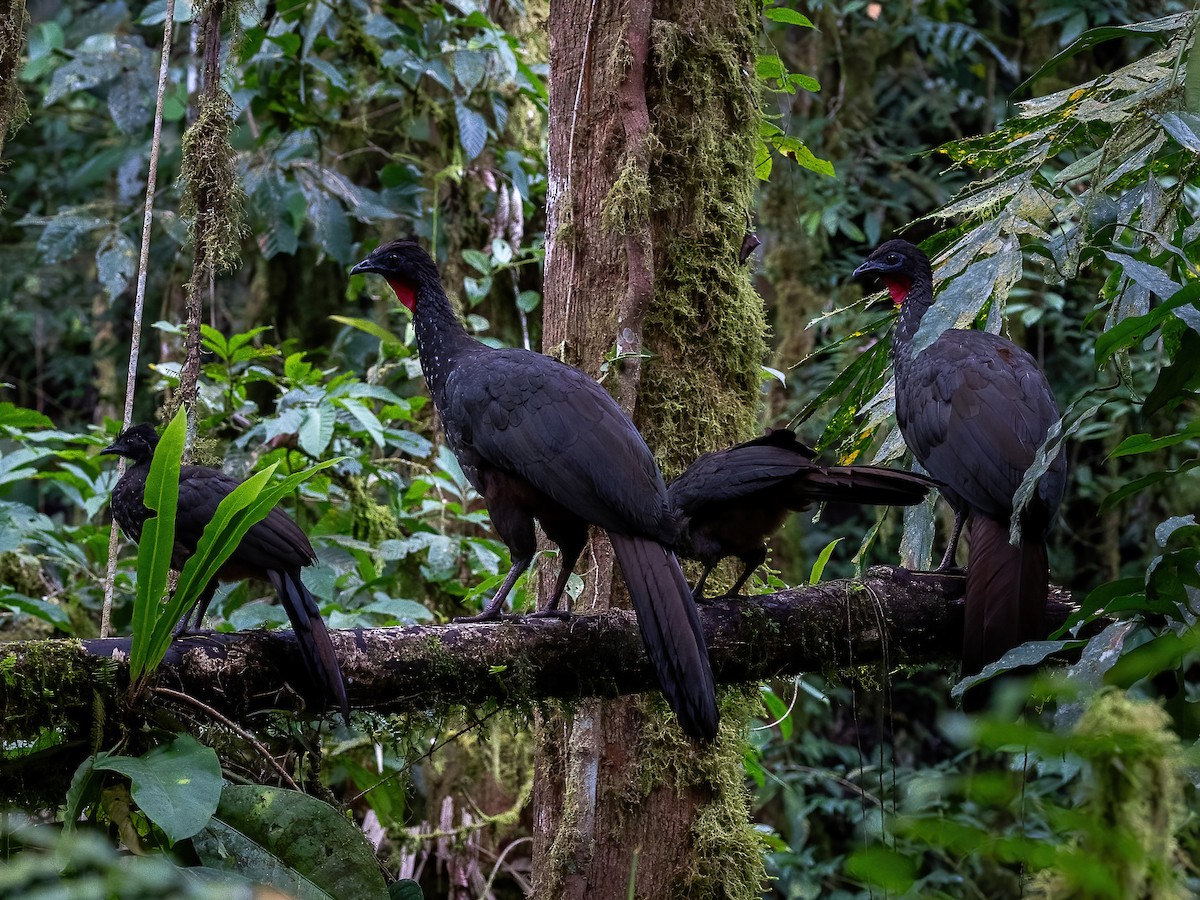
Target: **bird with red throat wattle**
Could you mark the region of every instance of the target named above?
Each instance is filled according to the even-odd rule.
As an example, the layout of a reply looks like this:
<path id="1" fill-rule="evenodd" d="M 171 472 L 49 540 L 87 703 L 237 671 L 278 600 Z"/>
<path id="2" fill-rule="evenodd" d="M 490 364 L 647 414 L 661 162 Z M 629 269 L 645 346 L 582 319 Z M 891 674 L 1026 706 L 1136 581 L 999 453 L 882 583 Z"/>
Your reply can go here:
<path id="1" fill-rule="evenodd" d="M 923 318 L 935 301 L 932 271 L 927 254 L 905 240 L 890 240 L 876 249 L 854 273 L 856 277 L 874 276 L 883 282 L 900 312 L 891 348 L 896 385 L 896 417 L 902 436 L 917 461 L 941 484 L 942 494 L 954 511 L 957 522 L 942 567 L 951 563 L 960 528 L 965 524 L 969 545 L 964 616 L 963 675 L 973 674 L 1023 642 L 1045 638 L 1045 610 L 1049 581 L 1046 537 L 1063 496 L 1066 482 L 1066 460 L 1060 448 L 1020 515 L 1019 542 L 1010 544 L 1013 499 L 1049 430 L 1060 420 L 1059 408 L 1043 371 L 1029 353 L 1002 336 L 979 330 L 951 328 L 933 336 L 922 329 Z"/>
<path id="2" fill-rule="evenodd" d="M 384 277 L 412 316 L 420 363 L 450 447 L 470 482 L 485 500 L 494 527 L 511 552 L 513 566 L 479 619 L 498 619 L 505 599 L 536 553 L 535 520 L 560 551 L 560 572 L 547 608 L 556 611 L 573 568 L 587 542 L 589 524 L 607 532 L 627 584 L 645 646 L 663 692 L 686 734 L 709 741 L 717 734 L 718 712 L 706 645 L 690 589 L 671 548 L 677 527 L 659 468 L 640 434 L 614 399 L 586 373 L 531 350 L 489 347 L 469 336 L 448 300 L 435 262 L 416 241 L 402 240 L 384 244 L 351 270 L 355 273 L 376 273 Z"/>

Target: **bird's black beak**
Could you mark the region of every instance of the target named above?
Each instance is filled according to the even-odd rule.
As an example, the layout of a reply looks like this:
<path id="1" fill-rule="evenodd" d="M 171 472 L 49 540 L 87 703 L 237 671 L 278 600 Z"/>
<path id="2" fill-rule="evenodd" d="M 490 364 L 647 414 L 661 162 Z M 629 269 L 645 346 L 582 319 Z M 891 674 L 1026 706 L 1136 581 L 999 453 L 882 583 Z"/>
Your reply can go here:
<path id="1" fill-rule="evenodd" d="M 121 437 L 118 437 L 114 442 L 100 451 L 100 455 L 122 455 L 127 449 Z"/>
<path id="2" fill-rule="evenodd" d="M 877 264 L 872 260 L 867 260 L 854 270 L 852 277 L 856 279 L 860 279 L 868 277 L 877 273 L 878 269 Z"/>
<path id="3" fill-rule="evenodd" d="M 355 265 L 349 272 L 352 274 L 379 273 L 381 270 L 374 261 L 372 256 L 369 256 Z"/>

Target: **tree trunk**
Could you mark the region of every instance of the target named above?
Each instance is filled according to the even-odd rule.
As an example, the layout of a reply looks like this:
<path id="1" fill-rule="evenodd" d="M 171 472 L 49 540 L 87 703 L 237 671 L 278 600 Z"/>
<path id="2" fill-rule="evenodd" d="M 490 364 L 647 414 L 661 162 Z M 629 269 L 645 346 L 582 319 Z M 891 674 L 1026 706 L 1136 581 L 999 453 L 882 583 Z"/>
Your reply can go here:
<path id="1" fill-rule="evenodd" d="M 755 66 L 757 10 L 752 2 L 685 3 L 680 0 L 565 0 L 552 6 L 550 21 L 549 178 L 543 350 L 600 378 L 641 428 L 668 479 L 702 452 L 751 434 L 764 346 L 762 309 L 738 255 L 749 220 L 759 115 Z M 582 701 L 571 714 L 545 716 L 538 724 L 535 794 L 535 892 L 538 897 L 599 898 L 650 897 L 758 897 L 764 877 L 759 842 L 750 826 L 740 758 L 746 719 L 757 706 L 755 690 L 722 691 L 722 730 L 712 748 L 699 749 L 684 738 L 657 693 L 634 699 Z M 576 603 L 586 609 L 629 605 L 620 578 L 613 579 L 612 549 L 599 540 L 586 555 L 586 590 Z"/>

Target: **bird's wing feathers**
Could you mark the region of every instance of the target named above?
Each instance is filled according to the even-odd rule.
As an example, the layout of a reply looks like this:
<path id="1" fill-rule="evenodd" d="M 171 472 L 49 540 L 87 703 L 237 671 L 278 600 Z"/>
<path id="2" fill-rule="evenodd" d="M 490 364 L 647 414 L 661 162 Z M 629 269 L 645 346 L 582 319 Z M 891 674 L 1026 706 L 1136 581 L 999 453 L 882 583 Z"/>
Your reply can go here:
<path id="1" fill-rule="evenodd" d="M 946 332 L 914 360 L 914 389 L 907 391 L 897 411 L 904 434 L 915 455 L 934 478 L 953 486 L 953 491 L 970 506 L 1001 522 L 1011 514 L 1011 501 L 1048 430 L 1060 414 L 1044 375 L 1026 352 L 1002 338 L 986 332 L 957 330 Z"/>
<path id="2" fill-rule="evenodd" d="M 805 455 L 782 447 L 750 442 L 727 449 L 704 454 L 670 484 L 668 489 L 672 507 L 690 516 L 709 504 L 741 499 L 762 490 L 774 488 L 794 478 L 803 470 L 815 468 Z"/>
<path id="3" fill-rule="evenodd" d="M 544 356 L 521 350 L 489 351 L 461 361 L 445 382 L 445 400 L 449 417 L 463 423 L 461 451 L 468 466 L 489 466 L 516 474 L 581 517 L 608 530 L 651 535 L 661 533 L 667 514 L 665 487 L 652 456 L 641 437 L 612 397 L 586 374 Z M 622 472 L 621 479 L 602 478 L 601 472 Z"/>
<path id="4" fill-rule="evenodd" d="M 261 569 L 290 569 L 308 565 L 317 558 L 303 530 L 281 509 L 276 507 L 262 520 L 250 528 L 231 558 L 232 562 Z M 181 471 L 178 505 L 180 512 L 176 519 L 176 542 L 188 555 L 194 553 L 205 526 L 211 521 L 221 501 L 239 485 L 239 481 L 217 470 L 199 466 L 184 466 Z"/>

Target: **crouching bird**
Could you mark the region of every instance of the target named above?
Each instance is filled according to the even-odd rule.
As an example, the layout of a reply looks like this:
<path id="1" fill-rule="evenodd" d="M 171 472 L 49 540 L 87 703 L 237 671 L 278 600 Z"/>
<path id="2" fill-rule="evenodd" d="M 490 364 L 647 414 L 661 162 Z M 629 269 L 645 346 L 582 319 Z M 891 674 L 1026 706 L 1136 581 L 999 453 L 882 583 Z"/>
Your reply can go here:
<path id="1" fill-rule="evenodd" d="M 185 615 L 176 633 L 186 633 L 191 620 L 198 629 L 219 582 L 253 578 L 271 582 L 291 623 L 309 676 L 329 700 L 335 700 L 349 723 L 349 706 L 338 660 L 315 600 L 301 580 L 300 569 L 317 561 L 316 554 L 302 529 L 279 508 L 274 508 L 265 518 L 251 527 L 193 607 Z M 180 471 L 172 566 L 179 570 L 195 552 L 205 527 L 213 517 L 220 502 L 241 483 L 215 469 L 185 464 Z M 139 542 L 144 524 L 151 514 L 143 502 L 150 466 L 159 437 L 152 425 L 142 424 L 130 427 L 101 453 L 126 457 L 132 463 L 113 488 L 111 503 L 112 515 L 128 538 Z"/>
<path id="2" fill-rule="evenodd" d="M 896 387 L 896 416 L 901 433 L 916 459 L 942 485 L 941 492 L 956 514 L 956 524 L 943 566 L 950 564 L 959 533 L 966 522 L 969 546 L 964 618 L 963 675 L 974 674 L 1022 642 L 1045 638 L 1044 617 L 1049 578 L 1046 537 L 1064 492 L 1067 466 L 1061 451 L 1041 479 L 1036 491 L 1021 515 L 1019 544 L 1009 544 L 1013 497 L 1049 430 L 1061 416 L 1044 373 L 1030 354 L 999 335 L 977 330 L 947 329 L 938 336 L 917 335 L 925 313 L 935 301 L 930 260 L 920 249 L 903 240 L 890 240 L 876 249 L 854 273 L 856 277 L 875 275 L 883 281 L 900 312 L 892 347 Z"/>
<path id="3" fill-rule="evenodd" d="M 416 242 L 404 240 L 385 243 L 352 269 L 353 273 L 377 273 L 387 280 L 401 303 L 412 313 L 419 359 L 449 445 L 467 477 L 486 502 L 494 527 L 511 552 L 513 566 L 478 621 L 497 618 L 517 578 L 528 568 L 536 552 L 535 519 L 560 550 L 561 569 L 547 610 L 556 611 L 572 570 L 587 541 L 589 523 L 607 532 L 625 579 L 647 651 L 664 694 L 685 732 L 696 739 L 711 740 L 717 732 L 718 712 L 705 642 L 689 586 L 671 549 L 676 528 L 662 476 L 644 440 L 614 399 L 587 374 L 543 355 L 522 349 L 495 349 L 472 339 L 466 332 L 446 296 L 436 264 Z"/>
<path id="4" fill-rule="evenodd" d="M 745 567 L 727 596 L 735 596 L 767 556 L 766 539 L 780 528 L 789 513 L 803 510 L 815 502 L 836 501 L 864 504 L 909 506 L 922 502 L 935 482 L 919 474 L 873 466 L 823 466 L 814 462 L 815 452 L 800 442 L 792 430 L 780 429 L 726 449 L 703 454 L 667 487 L 672 508 L 679 514 L 680 530 L 676 551 L 682 556 L 702 562 L 705 568 L 694 590 L 696 600 L 702 602 L 705 583 L 712 570 L 724 558 L 735 555 Z"/>

